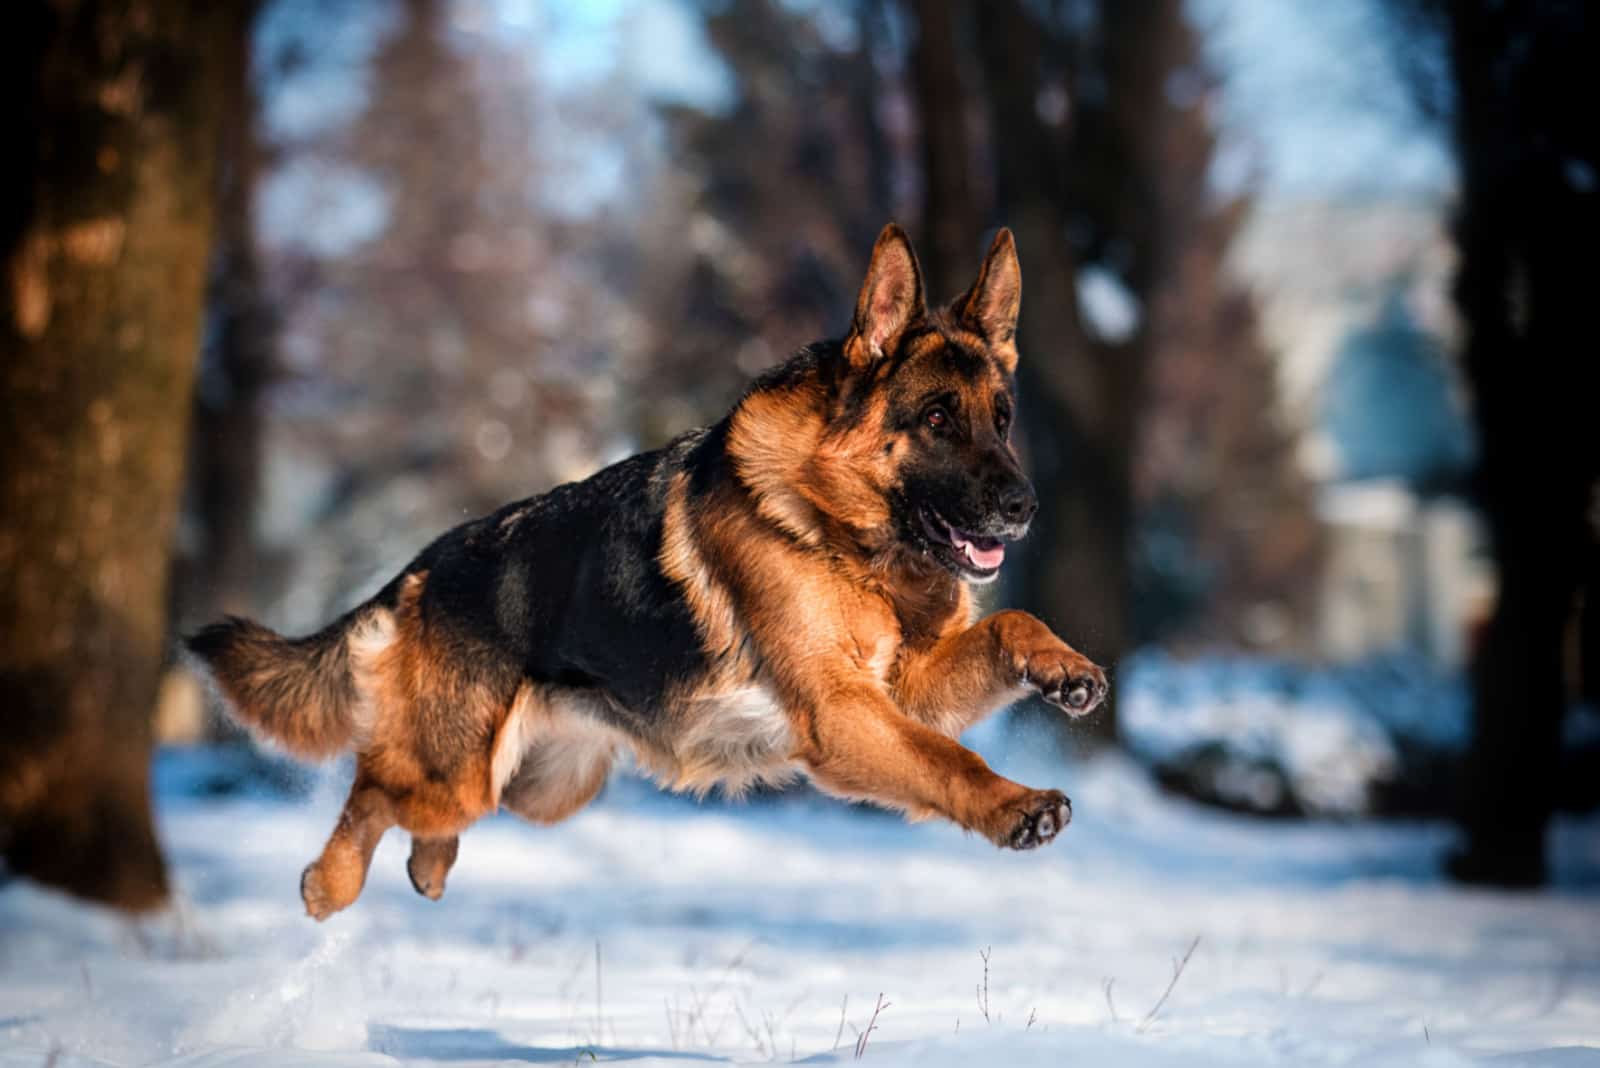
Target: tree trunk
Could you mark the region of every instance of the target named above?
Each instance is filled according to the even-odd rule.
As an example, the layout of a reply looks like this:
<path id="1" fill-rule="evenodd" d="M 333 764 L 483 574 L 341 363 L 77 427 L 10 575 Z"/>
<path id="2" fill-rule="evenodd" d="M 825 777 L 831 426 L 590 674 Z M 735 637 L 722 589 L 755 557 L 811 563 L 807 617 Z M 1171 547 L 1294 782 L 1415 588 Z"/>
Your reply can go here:
<path id="1" fill-rule="evenodd" d="M 1044 43 L 1057 31 L 1029 15 L 1019 0 L 990 0 L 976 5 L 982 66 L 987 86 L 1001 215 L 1016 230 L 1025 280 L 1018 378 L 1023 439 L 1041 503 L 1032 533 L 1022 547 L 1018 600 L 1095 660 L 1112 665 L 1129 651 L 1132 638 L 1132 457 L 1149 333 L 1146 315 L 1126 338 L 1110 341 L 1093 337 L 1078 313 L 1079 250 L 1117 269 L 1127 289 L 1148 309 L 1159 260 L 1158 150 L 1167 107 L 1164 89 L 1184 29 L 1179 1 L 1101 4 L 1094 44 L 1074 42 L 1094 55 L 1094 76 L 1105 80 L 1096 94 L 1069 82 L 1066 122 L 1048 126 L 1040 117 L 1038 101 L 1045 85 Z M 1090 728 L 1105 738 L 1116 737 L 1114 705 L 1092 718 Z"/>
<path id="2" fill-rule="evenodd" d="M 856 0 L 854 6 L 857 37 L 857 57 L 851 68 L 852 103 L 865 147 L 867 196 L 855 214 L 861 221 L 853 228 L 859 231 L 859 247 L 869 248 L 884 220 L 893 216 L 895 159 L 881 122 L 879 112 L 884 94 L 883 81 L 878 72 L 875 51 L 878 42 L 887 35 L 888 16 L 884 6 L 889 0 Z"/>
<path id="3" fill-rule="evenodd" d="M 257 615 L 252 580 L 260 572 L 254 527 L 262 461 L 262 395 L 274 372 L 277 320 L 265 294 L 255 234 L 254 198 L 259 168 L 256 103 L 251 79 L 248 36 L 241 32 L 231 36 L 225 61 L 214 252 L 206 304 L 210 327 L 201 356 L 189 456 L 193 514 L 200 529 L 198 555 L 178 580 L 186 596 L 179 619 L 198 622 L 226 614 Z M 240 16 L 247 19 L 257 6 L 254 0 L 240 0 Z"/>
<path id="4" fill-rule="evenodd" d="M 224 39 L 240 29 L 229 4 L 179 0 L 53 4 L 32 0 L 11 13 L 5 59 L 12 86 L 8 143 L 15 153 L 0 200 L 0 249 L 8 274 L 0 336 L 0 609 L 0 683 L 8 723 L 0 741 L 0 847 L 11 870 L 120 907 L 143 910 L 165 901 L 168 880 L 151 821 L 148 793 L 150 718 L 162 662 L 167 614 L 167 569 L 180 481 L 209 245 Z"/>
<path id="5" fill-rule="evenodd" d="M 1454 294 L 1466 329 L 1465 366 L 1471 383 L 1480 438 L 1479 488 L 1499 572 L 1498 602 L 1474 664 L 1475 722 L 1460 816 L 1470 844 L 1453 868 L 1464 879 L 1502 883 L 1532 883 L 1543 877 L 1543 833 L 1554 803 L 1564 702 L 1563 647 L 1584 562 L 1586 516 L 1600 452 L 1592 427 L 1596 378 L 1591 325 L 1592 271 L 1587 260 L 1596 244 L 1595 137 L 1588 107 L 1570 88 L 1582 82 L 1594 53 L 1593 21 L 1585 30 L 1582 9 L 1552 4 L 1501 5 L 1481 0 L 1456 0 L 1448 5 L 1462 191 L 1455 231 L 1461 258 Z M 1586 189 L 1575 167 L 1589 167 Z"/>
<path id="6" fill-rule="evenodd" d="M 911 62 L 920 128 L 923 184 L 922 237 L 918 247 L 929 294 L 933 302 L 949 301 L 962 293 L 975 277 L 982 246 L 981 233 L 984 205 L 980 205 L 972 176 L 972 148 L 968 125 L 969 93 L 963 85 L 956 17 L 966 11 L 945 0 L 915 0 L 916 36 Z"/>

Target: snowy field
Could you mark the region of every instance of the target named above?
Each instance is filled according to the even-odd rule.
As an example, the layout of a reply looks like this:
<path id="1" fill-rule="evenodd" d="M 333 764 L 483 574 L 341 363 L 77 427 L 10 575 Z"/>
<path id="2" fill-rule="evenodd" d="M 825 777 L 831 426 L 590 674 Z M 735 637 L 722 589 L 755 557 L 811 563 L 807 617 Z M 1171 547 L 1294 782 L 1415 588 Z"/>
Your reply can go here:
<path id="1" fill-rule="evenodd" d="M 403 874 L 404 836 L 386 838 L 362 900 L 321 927 L 301 915 L 296 879 L 331 827 L 340 801 L 340 772 L 329 770 L 306 800 L 259 794 L 207 799 L 196 788 L 214 757 L 166 753 L 158 766 L 158 812 L 182 901 L 171 914 L 136 925 L 19 882 L 0 890 L 0 1066 L 169 1065 L 363 1065 L 849 1063 L 881 993 L 884 1000 L 862 1060 L 881 1065 L 1600 1065 L 1600 823 L 1563 822 L 1555 832 L 1557 888 L 1534 896 L 1462 891 L 1436 877 L 1448 828 L 1260 822 L 1202 810 L 1158 796 L 1141 773 L 1117 758 L 1043 775 L 1017 752 L 993 754 L 996 765 L 1036 785 L 1063 785 L 1075 800 L 1076 821 L 1060 840 L 1038 853 L 1003 853 L 945 824 L 914 825 L 805 794 L 733 805 L 692 803 L 620 776 L 597 803 L 558 829 L 537 829 L 500 817 L 470 831 L 442 903 L 416 897 Z M 1173 962 L 1193 949 L 1175 983 Z"/>

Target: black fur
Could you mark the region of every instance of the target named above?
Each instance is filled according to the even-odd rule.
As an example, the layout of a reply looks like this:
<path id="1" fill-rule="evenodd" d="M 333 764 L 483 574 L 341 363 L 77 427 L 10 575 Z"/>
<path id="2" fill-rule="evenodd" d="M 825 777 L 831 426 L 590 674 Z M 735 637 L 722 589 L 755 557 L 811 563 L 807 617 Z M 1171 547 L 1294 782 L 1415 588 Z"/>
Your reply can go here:
<path id="1" fill-rule="evenodd" d="M 519 673 L 533 680 L 598 691 L 614 700 L 598 705 L 646 734 L 666 692 L 676 683 L 699 676 L 707 664 L 694 623 L 676 585 L 662 572 L 659 557 L 668 484 L 678 471 L 720 463 L 719 450 L 696 448 L 709 434 L 703 430 L 681 437 L 666 448 L 630 457 L 582 481 L 561 485 L 545 494 L 509 504 L 489 516 L 453 529 L 434 542 L 405 571 L 428 573 L 421 604 L 424 619 L 443 618 L 492 655 L 512 658 Z"/>

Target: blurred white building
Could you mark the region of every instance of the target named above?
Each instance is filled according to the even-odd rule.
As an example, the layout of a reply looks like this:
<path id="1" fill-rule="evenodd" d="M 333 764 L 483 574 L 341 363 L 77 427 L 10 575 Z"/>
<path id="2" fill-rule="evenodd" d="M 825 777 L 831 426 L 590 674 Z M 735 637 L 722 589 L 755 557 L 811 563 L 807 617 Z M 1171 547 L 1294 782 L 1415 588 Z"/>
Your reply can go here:
<path id="1" fill-rule="evenodd" d="M 1399 480 L 1373 480 L 1325 485 L 1317 497 L 1318 514 L 1329 534 L 1318 616 L 1318 644 L 1328 659 L 1347 660 L 1399 649 L 1419 652 L 1443 668 L 1464 668 L 1470 649 L 1470 634 L 1486 612 L 1492 594 L 1493 580 L 1477 515 L 1457 498 L 1422 498 Z"/>
<path id="2" fill-rule="evenodd" d="M 1493 594 L 1492 570 L 1481 523 L 1464 496 L 1474 448 L 1459 372 L 1448 356 L 1456 330 L 1447 293 L 1454 260 L 1440 203 L 1426 199 L 1360 197 L 1338 200 L 1275 201 L 1259 207 L 1238 248 L 1235 266 L 1258 293 L 1267 340 L 1279 355 L 1286 418 L 1300 433 L 1302 462 L 1319 485 L 1316 511 L 1327 532 L 1325 571 L 1321 577 L 1316 629 L 1320 654 L 1334 661 L 1396 651 L 1418 652 L 1442 668 L 1462 668 L 1470 652 L 1471 635 L 1484 617 Z"/>

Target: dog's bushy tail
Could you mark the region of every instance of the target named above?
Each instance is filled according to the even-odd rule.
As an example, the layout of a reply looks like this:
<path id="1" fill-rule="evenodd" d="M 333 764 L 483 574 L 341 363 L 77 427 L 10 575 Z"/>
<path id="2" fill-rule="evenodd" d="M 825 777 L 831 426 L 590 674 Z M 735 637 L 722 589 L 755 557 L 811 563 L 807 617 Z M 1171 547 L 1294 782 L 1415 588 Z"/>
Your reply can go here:
<path id="1" fill-rule="evenodd" d="M 311 636 L 291 640 L 247 618 L 230 617 L 208 626 L 186 639 L 186 649 L 205 664 L 230 705 L 234 718 L 304 759 L 324 759 L 346 750 L 351 744 L 359 695 L 352 672 L 349 632 L 362 612 L 360 608 Z"/>

